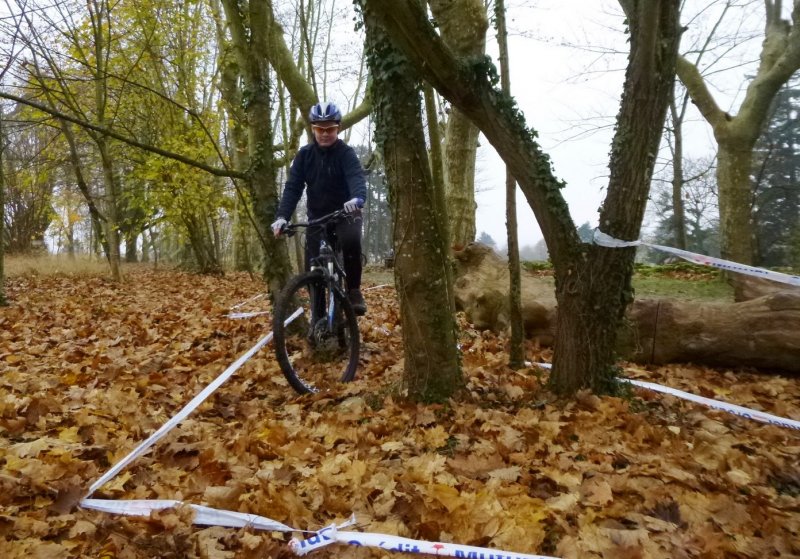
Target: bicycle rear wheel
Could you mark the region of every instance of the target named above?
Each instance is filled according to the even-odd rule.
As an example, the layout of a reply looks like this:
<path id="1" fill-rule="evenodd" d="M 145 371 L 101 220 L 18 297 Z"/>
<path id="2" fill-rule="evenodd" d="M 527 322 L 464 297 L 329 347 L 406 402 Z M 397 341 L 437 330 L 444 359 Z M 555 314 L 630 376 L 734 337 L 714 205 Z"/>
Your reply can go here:
<path id="1" fill-rule="evenodd" d="M 277 300 L 273 321 L 275 352 L 284 376 L 297 392 L 303 394 L 327 389 L 339 382 L 348 382 L 354 378 L 358 364 L 360 341 L 357 318 L 347 298 L 333 292 L 333 300 L 320 271 L 313 271 L 294 277 L 287 285 Z M 284 321 L 300 306 L 303 314 L 291 324 L 284 326 Z M 327 316 L 333 303 L 333 320 L 331 324 Z M 317 293 L 316 310 L 314 302 Z"/>

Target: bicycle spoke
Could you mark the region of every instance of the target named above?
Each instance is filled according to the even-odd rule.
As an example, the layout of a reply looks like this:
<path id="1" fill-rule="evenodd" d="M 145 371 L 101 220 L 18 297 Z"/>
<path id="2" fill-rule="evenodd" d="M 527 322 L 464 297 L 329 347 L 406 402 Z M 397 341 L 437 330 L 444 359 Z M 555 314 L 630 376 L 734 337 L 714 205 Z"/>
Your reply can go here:
<path id="1" fill-rule="evenodd" d="M 331 326 L 327 316 L 328 303 L 319 274 L 312 273 L 299 276 L 291 281 L 280 298 L 275 315 L 275 341 L 276 355 L 286 378 L 299 393 L 314 392 L 328 389 L 339 383 L 353 379 L 358 359 L 359 337 L 355 315 L 346 300 L 337 296 L 335 305 L 338 309 Z M 303 315 L 287 328 L 277 326 L 279 316 L 299 305 L 303 310 Z M 315 303 L 315 293 L 319 293 Z"/>

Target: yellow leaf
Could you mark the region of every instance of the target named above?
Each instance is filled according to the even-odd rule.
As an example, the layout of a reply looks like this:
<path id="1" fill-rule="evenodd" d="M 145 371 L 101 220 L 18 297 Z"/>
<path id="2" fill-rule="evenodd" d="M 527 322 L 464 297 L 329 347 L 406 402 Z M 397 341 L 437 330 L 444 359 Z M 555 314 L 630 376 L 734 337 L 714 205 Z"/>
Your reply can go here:
<path id="1" fill-rule="evenodd" d="M 79 377 L 75 372 L 71 372 L 65 374 L 61 376 L 60 381 L 63 384 L 67 386 L 71 386 L 75 385 L 78 381 Z"/>
<path id="2" fill-rule="evenodd" d="M 124 491 L 123 485 L 133 476 L 130 472 L 124 472 L 105 485 L 104 488 L 107 491 L 111 491 L 120 492 Z"/>
<path id="3" fill-rule="evenodd" d="M 423 436 L 425 443 L 428 448 L 435 449 L 444 446 L 447 441 L 449 436 L 446 430 L 440 425 L 435 426 L 437 427 L 426 429 L 424 432 Z"/>
<path id="4" fill-rule="evenodd" d="M 73 538 L 77 536 L 87 534 L 85 535 L 91 536 L 95 534 L 96 530 L 95 524 L 85 520 L 77 520 L 71 528 L 69 532 L 69 537 Z"/>
<path id="5" fill-rule="evenodd" d="M 551 510 L 562 512 L 568 512 L 576 506 L 580 499 L 579 493 L 565 493 L 547 500 L 546 503 Z"/>
<path id="6" fill-rule="evenodd" d="M 73 426 L 60 431 L 58 438 L 63 441 L 70 442 L 80 442 L 80 438 L 78 434 L 78 426 Z"/>
<path id="7" fill-rule="evenodd" d="M 401 450 L 404 448 L 404 444 L 399 441 L 389 441 L 381 445 L 381 450 L 387 453 L 389 453 Z"/>
<path id="8" fill-rule="evenodd" d="M 5 462 L 4 469 L 10 472 L 17 472 L 22 470 L 29 461 L 15 456 L 11 454 L 7 454 L 5 457 Z"/>
<path id="9" fill-rule="evenodd" d="M 60 544 L 52 542 L 44 542 L 33 547 L 30 557 L 33 559 L 53 559 L 67 556 L 65 547 Z"/>
<path id="10" fill-rule="evenodd" d="M 450 512 L 452 512 L 463 505 L 463 501 L 460 496 L 459 492 L 456 488 L 441 484 L 433 484 L 426 492 L 427 495 L 440 503 Z"/>
<path id="11" fill-rule="evenodd" d="M 50 506 L 53 502 L 53 500 L 47 497 L 38 494 L 34 500 L 34 508 L 41 508 Z"/>
<path id="12" fill-rule="evenodd" d="M 50 443 L 48 438 L 44 437 L 35 440 L 23 443 L 15 444 L 11 448 L 15 455 L 21 458 L 29 457 L 34 458 L 38 456 L 43 451 L 50 447 Z"/>
<path id="13" fill-rule="evenodd" d="M 513 467 L 502 468 L 494 470 L 489 473 L 489 478 L 501 481 L 516 481 L 519 477 L 521 473 L 521 468 L 518 466 L 511 466 Z"/>
<path id="14" fill-rule="evenodd" d="M 745 486 L 752 482 L 752 476 L 746 472 L 740 469 L 733 469 L 725 473 L 725 477 L 735 484 Z"/>
<path id="15" fill-rule="evenodd" d="M 589 506 L 604 506 L 613 500 L 613 496 L 611 488 L 608 482 L 604 480 L 596 478 L 592 478 L 584 482 L 581 488 L 581 493 L 584 500 Z"/>

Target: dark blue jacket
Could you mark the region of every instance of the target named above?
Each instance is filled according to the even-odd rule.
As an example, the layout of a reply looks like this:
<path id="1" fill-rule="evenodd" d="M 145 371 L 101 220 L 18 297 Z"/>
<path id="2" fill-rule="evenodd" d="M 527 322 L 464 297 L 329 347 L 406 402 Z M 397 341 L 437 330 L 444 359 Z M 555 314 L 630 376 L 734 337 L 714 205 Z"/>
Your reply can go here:
<path id="1" fill-rule="evenodd" d="M 307 207 L 309 220 L 317 218 L 342 208 L 344 203 L 354 198 L 366 199 L 366 183 L 363 169 L 353 148 L 349 146 L 340 139 L 327 148 L 320 147 L 315 141 L 300 148 L 290 168 L 289 176 L 275 217 L 290 219 L 305 188 L 307 187 Z"/>

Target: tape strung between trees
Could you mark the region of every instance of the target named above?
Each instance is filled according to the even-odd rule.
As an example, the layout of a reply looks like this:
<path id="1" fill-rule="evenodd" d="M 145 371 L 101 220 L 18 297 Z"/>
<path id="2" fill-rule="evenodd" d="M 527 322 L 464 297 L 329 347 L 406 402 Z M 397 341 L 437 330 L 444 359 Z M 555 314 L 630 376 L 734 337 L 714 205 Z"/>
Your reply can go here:
<path id="1" fill-rule="evenodd" d="M 272 339 L 271 332 L 238 359 L 187 404 L 178 413 L 92 484 L 86 497 L 81 500 L 81 506 L 88 509 L 133 516 L 148 516 L 155 511 L 186 506 L 194 511 L 193 524 L 212 525 L 236 528 L 246 527 L 263 530 L 285 532 L 304 532 L 263 516 L 224 510 L 173 500 L 125 500 L 119 501 L 88 498 L 97 490 L 133 461 L 142 455 L 193 411 L 253 355 Z M 302 540 L 292 539 L 289 547 L 297 555 L 303 555 L 333 543 L 380 548 L 389 551 L 457 557 L 505 557 L 517 559 L 556 559 L 550 557 L 456 544 L 418 540 L 387 534 L 348 532 L 340 530 L 356 523 L 352 515 L 349 520 L 339 525 L 332 525 L 315 532 L 313 536 Z M 753 419 L 800 429 L 799 422 L 696 396 L 672 389 L 638 381 L 626 380 L 636 385 L 665 392 L 696 401 Z M 476 251 L 484 255 L 478 262 L 486 261 L 488 254 L 495 254 L 486 247 L 488 251 Z M 302 312 L 299 308 L 285 323 L 291 322 Z"/>
<path id="2" fill-rule="evenodd" d="M 678 362 L 688 362 L 716 366 L 744 366 L 800 373 L 800 288 L 788 283 L 773 283 L 775 287 L 750 300 L 741 302 L 721 302 L 689 301 L 665 298 L 637 298 L 628 308 L 616 350 L 624 358 L 635 362 L 659 364 Z M 485 245 L 473 244 L 456 253 L 455 295 L 457 309 L 465 311 L 469 321 L 478 328 L 501 331 L 508 327 L 508 272 L 506 262 Z M 547 347 L 553 346 L 557 307 L 552 282 L 529 274 L 522 274 L 522 307 L 526 336 Z M 752 279 L 753 285 L 764 280 Z"/>

